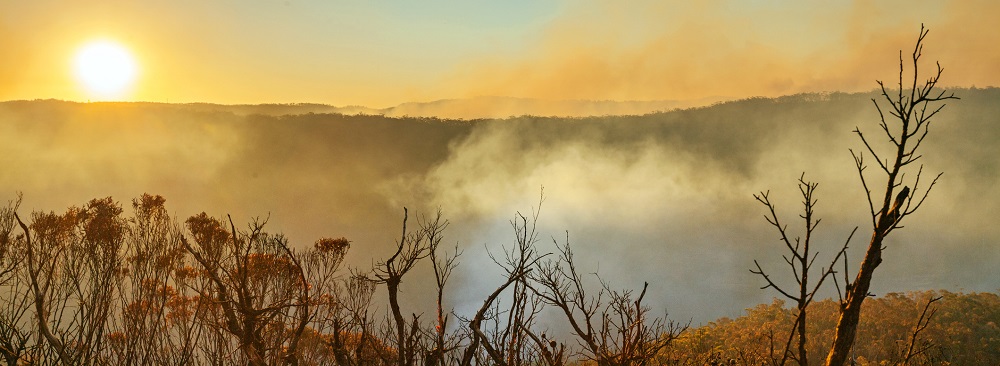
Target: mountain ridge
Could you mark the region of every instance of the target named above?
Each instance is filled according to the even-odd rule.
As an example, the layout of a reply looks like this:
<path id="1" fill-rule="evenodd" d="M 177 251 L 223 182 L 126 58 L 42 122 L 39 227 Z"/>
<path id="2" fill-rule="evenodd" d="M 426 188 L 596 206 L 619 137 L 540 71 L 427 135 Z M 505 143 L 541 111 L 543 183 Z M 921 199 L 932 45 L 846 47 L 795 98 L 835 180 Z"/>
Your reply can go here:
<path id="1" fill-rule="evenodd" d="M 423 102 L 407 102 L 384 108 L 375 108 L 358 105 L 339 106 L 320 103 L 285 103 L 229 104 L 202 102 L 177 103 L 140 101 L 130 102 L 85 102 L 89 103 L 126 103 L 138 105 L 166 105 L 181 106 L 198 111 L 227 111 L 239 116 L 258 114 L 272 116 L 333 113 L 348 115 L 382 115 L 388 117 L 417 117 L 470 120 L 479 119 L 502 119 L 521 116 L 556 117 L 591 117 L 625 115 L 638 115 L 704 106 L 732 100 L 726 97 L 710 97 L 688 100 L 580 100 L 572 99 L 558 100 L 497 96 L 477 96 L 479 97 L 442 99 Z M 35 101 L 63 101 L 54 99 L 37 99 L 33 100 L 13 100 L 0 103 Z"/>

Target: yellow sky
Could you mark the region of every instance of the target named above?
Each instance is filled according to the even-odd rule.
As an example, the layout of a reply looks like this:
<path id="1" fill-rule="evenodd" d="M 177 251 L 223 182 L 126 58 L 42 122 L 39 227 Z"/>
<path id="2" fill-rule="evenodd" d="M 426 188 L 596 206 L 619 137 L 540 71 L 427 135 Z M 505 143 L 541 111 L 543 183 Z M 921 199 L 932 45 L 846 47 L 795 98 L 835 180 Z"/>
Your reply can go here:
<path id="1" fill-rule="evenodd" d="M 928 60 L 940 60 L 946 69 L 946 85 L 1000 85 L 1000 35 L 992 19 L 1000 10 L 995 1 L 848 1 L 828 2 L 770 1 L 641 1 L 619 2 L 585 1 L 391 1 L 369 2 L 327 1 L 105 1 L 98 5 L 82 1 L 0 2 L 0 100 L 52 98 L 83 101 L 93 98 L 72 74 L 72 59 L 81 45 L 92 39 L 113 39 L 129 48 L 138 62 L 138 78 L 124 100 L 232 103 L 274 103 L 307 102 L 384 107 L 406 102 L 489 95 L 551 99 L 636 100 L 768 96 L 817 91 L 855 91 L 873 89 L 875 80 L 894 76 L 896 50 L 910 47 L 922 21 L 931 31 L 925 51 Z"/>

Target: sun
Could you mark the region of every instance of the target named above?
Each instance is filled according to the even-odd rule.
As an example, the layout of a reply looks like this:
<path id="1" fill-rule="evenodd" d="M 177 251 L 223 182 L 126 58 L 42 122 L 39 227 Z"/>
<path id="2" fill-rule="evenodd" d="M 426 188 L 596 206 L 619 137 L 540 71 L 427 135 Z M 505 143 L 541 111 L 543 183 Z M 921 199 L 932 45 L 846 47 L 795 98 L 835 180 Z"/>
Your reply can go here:
<path id="1" fill-rule="evenodd" d="M 81 47 L 74 58 L 74 70 L 77 78 L 92 96 L 101 99 L 121 97 L 129 88 L 135 80 L 137 72 L 137 65 L 132 56 L 126 48 L 116 42 L 105 40 L 89 42 Z"/>

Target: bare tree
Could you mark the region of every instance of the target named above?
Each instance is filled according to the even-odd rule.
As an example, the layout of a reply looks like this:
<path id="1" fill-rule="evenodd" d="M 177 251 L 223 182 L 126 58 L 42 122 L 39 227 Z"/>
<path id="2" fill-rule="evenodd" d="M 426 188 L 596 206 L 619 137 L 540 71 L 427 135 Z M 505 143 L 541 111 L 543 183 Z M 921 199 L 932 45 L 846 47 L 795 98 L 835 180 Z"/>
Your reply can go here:
<path id="1" fill-rule="evenodd" d="M 537 222 L 540 203 L 530 220 L 518 212 L 511 224 L 515 233 L 516 243 L 509 248 L 503 248 L 504 259 L 502 260 L 490 253 L 490 258 L 503 269 L 505 280 L 484 301 L 481 307 L 467 322 L 471 340 L 463 354 L 460 365 L 471 365 L 475 357 L 482 357 L 497 365 L 519 365 L 523 363 L 525 347 L 532 323 L 539 310 L 538 303 L 532 300 L 528 293 L 527 278 L 537 263 L 545 255 L 538 255 L 534 247 L 537 240 Z M 500 295 L 513 286 L 510 304 L 501 309 Z M 491 327 L 484 329 L 485 323 L 492 323 Z M 503 313 L 507 314 L 506 319 L 500 319 Z M 481 356 L 480 351 L 485 351 L 485 357 Z"/>
<path id="2" fill-rule="evenodd" d="M 17 199 L 0 208 L 0 292 L 0 338 L 0 356 L 9 365 L 16 365 L 28 351 L 29 342 L 32 338 L 29 321 L 32 299 L 27 279 L 22 274 L 21 268 L 26 259 L 24 236 L 15 236 L 14 231 L 17 224 L 15 214 L 21 203 L 21 195 Z"/>
<path id="3" fill-rule="evenodd" d="M 530 220 L 518 212 L 510 223 L 514 231 L 516 242 L 509 248 L 504 248 L 504 256 L 502 260 L 490 253 L 491 259 L 504 270 L 507 281 L 512 281 L 510 295 L 506 300 L 502 299 L 494 302 L 493 310 L 487 314 L 486 319 L 491 325 L 486 332 L 490 340 L 484 342 L 487 350 L 491 348 L 503 359 L 503 364 L 517 366 L 533 362 L 536 344 L 531 341 L 532 328 L 543 305 L 540 297 L 529 290 L 528 275 L 535 263 L 546 255 L 538 253 L 534 246 L 537 241 L 537 223 L 544 196 L 540 196 L 538 207 L 534 211 Z"/>
<path id="4" fill-rule="evenodd" d="M 687 324 L 678 324 L 660 317 L 649 318 L 649 307 L 642 304 L 649 283 L 644 283 L 643 289 L 637 297 L 630 291 L 613 291 L 603 280 L 601 289 L 594 295 L 588 295 L 583 278 L 577 268 L 567 234 L 566 243 L 556 244 L 559 252 L 557 259 L 539 263 L 537 274 L 532 277 L 534 291 L 549 305 L 556 307 L 569 323 L 579 343 L 584 349 L 584 356 L 600 365 L 644 365 L 688 328 Z"/>
<path id="5" fill-rule="evenodd" d="M 429 253 L 433 268 L 435 278 L 436 298 L 436 311 L 433 347 L 425 355 L 425 366 L 432 366 L 444 365 L 446 360 L 446 354 L 459 346 L 447 341 L 446 337 L 449 318 L 449 314 L 445 312 L 443 303 L 444 299 L 445 287 L 457 265 L 457 258 L 462 254 L 457 245 L 452 253 L 439 253 L 440 242 L 442 238 L 441 232 L 447 227 L 447 220 L 441 225 L 432 225 L 426 228 L 431 241 Z M 434 222 L 440 222 L 440 211 L 439 211 Z"/>
<path id="6" fill-rule="evenodd" d="M 859 128 L 855 131 L 885 176 L 884 192 L 875 198 L 881 198 L 877 207 L 865 173 L 867 166 L 862 152 L 852 152 L 861 181 L 868 198 L 873 232 L 863 260 L 853 281 L 848 281 L 846 268 L 844 274 L 845 285 L 840 307 L 840 316 L 837 324 L 835 338 L 826 360 L 826 365 L 845 365 L 854 342 L 862 304 L 867 297 L 875 270 L 882 263 L 883 240 L 893 230 L 901 227 L 902 220 L 916 211 L 922 204 L 941 174 L 936 175 L 926 188 L 920 193 L 923 165 L 919 167 L 911 182 L 905 176 L 908 166 L 918 161 L 922 156 L 916 152 L 928 133 L 931 119 L 946 105 L 942 101 L 958 98 L 951 94 L 935 90 L 943 70 L 938 62 L 936 73 L 919 85 L 919 60 L 922 54 L 923 42 L 928 32 L 922 25 L 912 56 L 912 79 L 907 78 L 904 86 L 904 71 L 903 52 L 899 52 L 900 70 L 896 89 L 891 91 L 880 80 L 881 96 L 888 105 L 885 110 L 876 99 L 872 99 L 881 119 L 879 126 L 891 146 L 889 159 L 883 158 L 885 152 L 879 154 Z M 912 189 L 905 185 L 912 182 Z"/>
<path id="7" fill-rule="evenodd" d="M 768 223 L 776 228 L 780 235 L 779 239 L 785 246 L 789 253 L 781 256 L 789 266 L 798 287 L 797 289 L 789 290 L 778 285 L 762 268 L 758 261 L 754 260 L 756 268 L 749 271 L 760 276 L 768 283 L 760 289 L 773 288 L 785 297 L 795 302 L 797 311 L 793 326 L 780 357 L 772 353 L 771 362 L 775 365 L 784 365 L 789 358 L 803 366 L 808 365 L 807 342 L 807 320 L 808 307 L 827 278 L 835 274 L 834 266 L 845 254 L 849 243 L 857 228 L 852 231 L 843 245 L 827 266 L 820 269 L 815 285 L 809 282 L 811 270 L 819 254 L 811 245 L 814 231 L 822 220 L 814 217 L 814 209 L 818 201 L 813 196 L 819 184 L 806 181 L 803 174 L 798 181 L 798 186 L 803 202 L 803 212 L 800 216 L 804 223 L 804 236 L 790 239 L 786 226 L 780 222 L 775 206 L 769 198 L 769 192 L 763 192 L 753 197 L 768 209 L 768 214 L 764 216 Z M 792 351 L 792 342 L 797 334 L 797 353 Z"/>
<path id="8" fill-rule="evenodd" d="M 416 314 L 412 314 L 412 322 L 407 322 L 401 311 L 398 298 L 400 284 L 404 276 L 421 260 L 429 256 L 440 242 L 440 235 L 447 225 L 447 221 L 442 221 L 440 211 L 432 221 L 425 220 L 419 223 L 420 228 L 412 232 L 407 231 L 408 210 L 404 208 L 401 239 L 396 243 L 396 252 L 386 260 L 377 264 L 374 270 L 374 275 L 379 284 L 385 284 L 387 289 L 389 304 L 394 328 L 397 364 L 401 366 L 413 365 L 416 360 L 420 332 L 419 318 Z"/>
<path id="9" fill-rule="evenodd" d="M 912 330 L 908 336 L 908 341 L 905 350 L 901 352 L 901 360 L 896 364 L 903 365 L 908 365 L 916 358 L 924 354 L 934 346 L 929 342 L 920 342 L 921 333 L 929 326 L 935 314 L 937 309 L 932 307 L 933 304 L 943 298 L 942 296 L 932 296 L 925 304 L 916 323 L 914 325 Z"/>

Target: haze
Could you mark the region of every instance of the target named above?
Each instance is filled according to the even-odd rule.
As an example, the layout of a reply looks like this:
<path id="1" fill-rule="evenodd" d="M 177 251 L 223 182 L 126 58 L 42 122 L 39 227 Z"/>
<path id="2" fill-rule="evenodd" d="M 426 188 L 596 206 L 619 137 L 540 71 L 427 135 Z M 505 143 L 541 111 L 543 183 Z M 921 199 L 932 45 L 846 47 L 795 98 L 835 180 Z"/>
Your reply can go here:
<path id="1" fill-rule="evenodd" d="M 817 232 L 821 254 L 835 250 L 854 226 L 866 227 L 867 208 L 848 149 L 860 147 L 850 132 L 856 125 L 873 132 L 876 115 L 868 99 L 874 94 L 809 94 L 772 99 L 750 99 L 703 108 L 639 116 L 572 119 L 526 117 L 504 120 L 454 121 L 331 114 L 295 114 L 295 106 L 260 106 L 257 112 L 275 111 L 283 116 L 234 113 L 241 108 L 213 105 L 39 101 L 0 103 L 0 151 L 5 169 L 0 185 L 10 200 L 18 190 L 24 193 L 26 209 L 57 210 L 109 195 L 124 203 L 148 191 L 166 196 L 168 207 L 180 220 L 205 210 L 216 217 L 231 213 L 236 221 L 270 216 L 269 230 L 284 233 L 299 247 L 325 236 L 345 236 L 355 242 L 348 261 L 362 269 L 391 254 L 405 207 L 427 215 L 439 207 L 453 223 L 446 238 L 464 250 L 451 304 L 461 311 L 477 305 L 501 277 L 487 255 L 514 240 L 508 221 L 516 212 L 531 213 L 544 186 L 546 199 L 541 208 L 542 249 L 568 234 L 587 273 L 596 271 L 617 286 L 633 288 L 652 282 L 651 303 L 679 318 L 701 321 L 740 314 L 744 308 L 769 300 L 775 294 L 758 290 L 759 280 L 748 272 L 754 258 L 780 269 L 780 245 L 751 194 L 767 189 L 794 230 L 800 203 L 793 184 L 800 174 L 819 183 L 817 214 L 825 219 Z M 1000 287 L 994 264 L 1000 261 L 999 233 L 992 221 L 1000 193 L 996 188 L 1000 106 L 1000 90 L 992 88 L 955 90 L 964 99 L 948 104 L 924 146 L 926 170 L 946 172 L 923 209 L 890 242 L 873 293 L 935 289 L 993 291 Z M 405 292 L 410 305 L 432 304 L 418 274 Z M 850 264 L 859 262 L 864 240 L 855 238 Z"/>
<path id="2" fill-rule="evenodd" d="M 991 1 L 848 1 L 832 2 L 712 1 L 693 5 L 688 2 L 510 1 L 347 2 L 290 0 L 281 2 L 4 2 L 0 10 L 0 136 L 0 201 L 24 194 L 23 210 L 59 211 L 107 195 L 124 204 L 145 192 L 163 195 L 179 221 L 204 210 L 215 217 L 231 213 L 237 222 L 270 216 L 269 230 L 286 234 L 299 247 L 320 238 L 344 236 L 353 241 L 349 264 L 366 269 L 393 249 L 404 207 L 427 215 L 439 208 L 452 223 L 446 238 L 464 250 L 450 305 L 462 312 L 481 303 L 482 292 L 494 288 L 500 270 L 486 256 L 513 241 L 508 219 L 535 209 L 543 186 L 546 198 L 541 208 L 542 247 L 569 236 L 587 273 L 596 272 L 617 287 L 640 288 L 643 281 L 651 282 L 650 305 L 670 312 L 671 318 L 703 322 L 736 314 L 777 294 L 759 290 L 760 279 L 747 272 L 756 258 L 771 268 L 780 268 L 780 243 L 751 194 L 768 189 L 789 223 L 801 208 L 794 181 L 802 174 L 818 183 L 821 253 L 833 251 L 856 225 L 867 231 L 867 207 L 848 149 L 861 147 L 851 129 L 877 132 L 877 114 L 870 102 L 877 79 L 893 81 L 898 72 L 898 51 L 910 49 L 921 23 L 931 30 L 924 52 L 928 69 L 936 59 L 944 66 L 943 84 L 963 99 L 950 102 L 931 128 L 923 157 L 928 172 L 946 172 L 925 205 L 890 241 L 873 293 L 916 290 L 998 291 L 999 233 L 994 222 L 1000 190 L 996 189 L 1000 102 L 1000 36 L 994 22 L 1000 6 Z M 90 40 L 107 38 L 126 46 L 143 72 L 116 102 L 87 103 L 98 100 L 73 75 L 73 51 Z M 422 273 L 403 290 L 408 305 L 431 304 Z M 854 238 L 849 264 L 859 263 L 864 239 Z"/>

